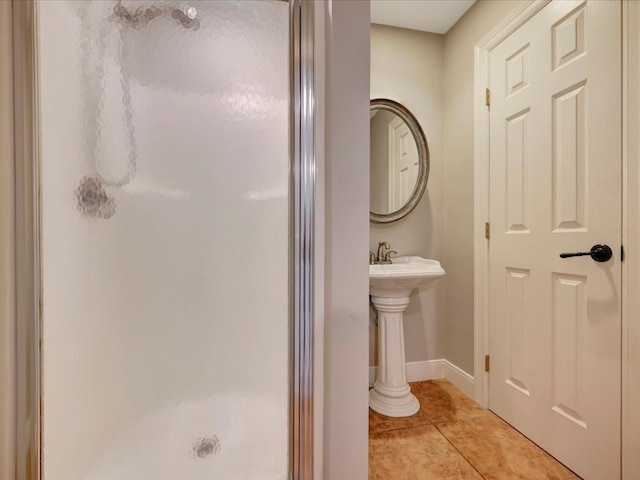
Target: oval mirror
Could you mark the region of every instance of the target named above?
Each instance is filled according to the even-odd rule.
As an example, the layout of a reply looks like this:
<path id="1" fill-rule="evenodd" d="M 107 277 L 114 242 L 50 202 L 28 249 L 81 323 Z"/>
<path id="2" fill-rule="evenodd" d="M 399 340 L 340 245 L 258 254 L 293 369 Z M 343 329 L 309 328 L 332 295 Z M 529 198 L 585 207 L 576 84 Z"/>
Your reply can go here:
<path id="1" fill-rule="evenodd" d="M 387 99 L 375 99 L 370 101 L 370 221 L 374 223 L 387 223 L 396 221 L 404 217 L 414 209 L 425 191 L 429 173 L 430 164 L 428 144 L 423 131 L 413 114 L 401 104 Z"/>

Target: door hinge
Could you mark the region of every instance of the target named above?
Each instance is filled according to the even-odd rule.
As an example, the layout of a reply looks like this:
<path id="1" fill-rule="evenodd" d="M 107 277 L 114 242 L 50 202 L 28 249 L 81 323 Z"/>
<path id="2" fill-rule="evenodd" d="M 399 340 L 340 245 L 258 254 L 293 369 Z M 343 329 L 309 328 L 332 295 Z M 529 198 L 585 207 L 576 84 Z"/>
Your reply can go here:
<path id="1" fill-rule="evenodd" d="M 486 88 L 485 95 L 485 103 L 487 107 L 490 107 L 491 99 L 490 89 L 488 88 Z"/>
<path id="2" fill-rule="evenodd" d="M 489 355 L 485 355 L 485 372 L 490 372 L 490 357 Z"/>
<path id="3" fill-rule="evenodd" d="M 491 223 L 487 222 L 485 224 L 485 237 L 486 239 L 490 239 L 490 224 Z"/>
<path id="4" fill-rule="evenodd" d="M 621 262 L 624 262 L 625 258 L 625 252 L 624 247 L 625 246 L 621 245 L 620 253 L 621 257 Z"/>

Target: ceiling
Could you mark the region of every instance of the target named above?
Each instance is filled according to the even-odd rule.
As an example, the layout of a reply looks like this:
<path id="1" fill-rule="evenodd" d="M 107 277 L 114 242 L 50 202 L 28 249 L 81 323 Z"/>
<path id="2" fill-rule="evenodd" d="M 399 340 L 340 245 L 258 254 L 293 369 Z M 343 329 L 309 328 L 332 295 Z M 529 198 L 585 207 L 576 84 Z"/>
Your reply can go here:
<path id="1" fill-rule="evenodd" d="M 387 25 L 441 34 L 445 34 L 471 6 L 476 0 L 371 0 L 371 23 Z"/>

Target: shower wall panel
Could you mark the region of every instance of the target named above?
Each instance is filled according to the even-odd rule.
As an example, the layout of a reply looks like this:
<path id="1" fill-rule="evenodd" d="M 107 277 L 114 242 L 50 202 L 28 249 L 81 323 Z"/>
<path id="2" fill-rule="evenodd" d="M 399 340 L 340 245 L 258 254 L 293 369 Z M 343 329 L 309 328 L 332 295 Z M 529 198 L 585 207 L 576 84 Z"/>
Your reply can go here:
<path id="1" fill-rule="evenodd" d="M 274 1 L 197 1 L 187 2 L 38 0 L 38 27 L 42 284 L 43 480 L 286 479 L 288 470 L 289 346 L 289 13 L 287 3 Z"/>

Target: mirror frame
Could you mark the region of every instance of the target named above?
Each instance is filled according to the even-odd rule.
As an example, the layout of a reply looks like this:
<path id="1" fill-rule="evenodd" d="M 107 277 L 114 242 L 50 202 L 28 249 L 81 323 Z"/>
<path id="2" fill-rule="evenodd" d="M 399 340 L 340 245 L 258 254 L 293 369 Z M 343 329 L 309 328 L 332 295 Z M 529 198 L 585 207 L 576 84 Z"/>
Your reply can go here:
<path id="1" fill-rule="evenodd" d="M 379 224 L 395 222 L 407 216 L 417 205 L 425 192 L 430 170 L 430 157 L 428 144 L 424 133 L 419 123 L 413 114 L 405 107 L 401 104 L 389 99 L 377 98 L 370 101 L 370 111 L 380 109 L 389 111 L 400 117 L 408 126 L 416 142 L 419 158 L 419 170 L 417 182 L 409 199 L 403 207 L 393 212 L 385 214 L 375 213 L 370 210 L 370 222 Z"/>

